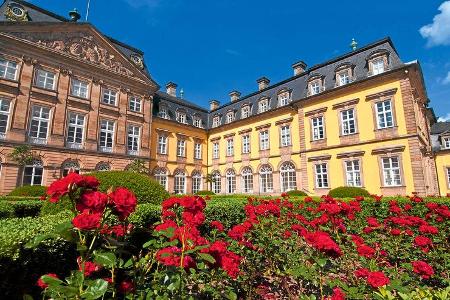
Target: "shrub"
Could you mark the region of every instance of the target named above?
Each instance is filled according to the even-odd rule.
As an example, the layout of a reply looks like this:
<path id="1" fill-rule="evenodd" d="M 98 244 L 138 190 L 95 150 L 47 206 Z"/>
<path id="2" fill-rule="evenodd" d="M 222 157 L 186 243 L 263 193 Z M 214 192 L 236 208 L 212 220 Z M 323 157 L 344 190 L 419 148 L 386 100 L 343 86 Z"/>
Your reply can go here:
<path id="1" fill-rule="evenodd" d="M 297 190 L 290 190 L 292 191 L 288 191 L 287 194 L 292 197 L 301 196 L 307 196 L 307 194 L 305 192 Z"/>
<path id="2" fill-rule="evenodd" d="M 43 201 L 42 206 L 40 211 L 40 215 L 43 216 L 50 215 L 54 215 L 66 210 L 70 211 L 72 208 L 72 204 L 69 198 L 67 197 L 63 197 L 59 202 L 55 203 L 53 203 L 49 201 Z"/>
<path id="3" fill-rule="evenodd" d="M 206 195 L 215 195 L 215 193 L 211 191 L 206 190 L 202 190 L 200 191 L 199 191 L 195 194 L 198 195 L 203 195 L 201 196 Z"/>
<path id="4" fill-rule="evenodd" d="M 146 175 L 124 171 L 106 171 L 102 172 L 94 172 L 88 175 L 95 176 L 100 182 L 98 189 L 103 192 L 107 192 L 109 188 L 124 187 L 133 191 L 137 198 L 139 203 L 146 203 L 161 204 L 163 200 L 170 196 L 168 192 L 157 182 L 151 179 Z"/>
<path id="5" fill-rule="evenodd" d="M 338 187 L 331 190 L 330 189 L 329 195 L 336 198 L 352 198 L 358 196 L 362 196 L 366 197 L 370 195 L 368 191 L 362 188 L 356 187 Z"/>
<path id="6" fill-rule="evenodd" d="M 10 218 L 14 217 L 14 209 L 10 203 L 6 201 L 0 201 L 0 219 Z"/>
<path id="7" fill-rule="evenodd" d="M 45 195 L 47 187 L 43 186 L 39 186 L 35 185 L 36 186 L 23 186 L 15 188 L 15 189 L 8 194 L 8 196 L 20 196 L 25 197 L 23 196 L 39 197 Z"/>
<path id="8" fill-rule="evenodd" d="M 4 201 L 0 201 L 0 218 L 10 218 L 15 217 L 19 218 L 28 217 L 34 217 L 39 215 L 42 204 L 42 201 L 38 200 L 30 200 L 10 201 L 6 201 L 2 200 Z"/>

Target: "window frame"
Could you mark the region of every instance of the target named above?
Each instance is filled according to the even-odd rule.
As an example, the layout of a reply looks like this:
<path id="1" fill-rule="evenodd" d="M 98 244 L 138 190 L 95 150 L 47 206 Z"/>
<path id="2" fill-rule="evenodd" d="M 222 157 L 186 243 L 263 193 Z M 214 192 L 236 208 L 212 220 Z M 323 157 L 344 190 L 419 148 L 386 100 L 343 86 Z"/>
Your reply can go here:
<path id="1" fill-rule="evenodd" d="M 12 100 L 10 99 L 5 98 L 0 95 L 0 118 L 2 117 L 6 117 L 6 120 L 0 120 L 0 122 L 4 122 L 4 132 L 1 132 L 0 130 L 0 140 L 6 138 L 6 135 L 8 131 L 10 123 L 10 119 L 12 103 Z M 8 108 L 7 112 L 6 110 L 2 110 L 3 105 L 4 105 L 3 101 L 5 101 L 7 104 Z M 1 128 L 3 128 L 3 126 L 0 127 Z"/>
<path id="2" fill-rule="evenodd" d="M 442 138 L 442 149 L 450 149 L 450 136 L 445 136 L 443 137 Z"/>
<path id="3" fill-rule="evenodd" d="M 168 136 L 167 134 L 159 133 L 158 136 L 158 146 L 157 153 L 163 155 L 167 155 L 168 145 Z M 162 151 L 163 150 L 165 151 Z"/>
<path id="4" fill-rule="evenodd" d="M 342 136 L 346 136 L 353 135 L 358 133 L 356 110 L 355 108 L 348 108 L 339 111 L 340 117 L 341 128 L 340 132 Z M 352 116 L 350 118 L 350 111 Z M 352 126 L 353 124 L 353 128 L 352 130 Z"/>
<path id="5" fill-rule="evenodd" d="M 260 151 L 270 150 L 270 138 L 269 129 L 259 130 L 259 145 Z M 267 136 L 266 137 L 262 136 L 264 135 L 267 134 Z"/>
<path id="6" fill-rule="evenodd" d="M 127 127 L 127 154 L 135 156 L 139 155 L 140 150 L 141 134 L 141 126 L 136 124 L 128 124 Z M 133 128 L 133 132 L 129 133 L 131 128 Z M 130 138 L 131 140 L 131 149 L 130 146 Z M 135 131 L 135 130 L 137 129 L 137 135 Z"/>
<path id="7" fill-rule="evenodd" d="M 381 156 L 380 158 L 380 162 L 381 166 L 380 167 L 382 178 L 382 186 L 387 188 L 394 187 L 399 187 L 403 186 L 403 180 L 402 161 L 400 155 L 390 155 L 388 156 Z M 396 158 L 398 166 L 397 167 L 393 167 L 392 160 Z M 389 173 L 389 177 L 391 177 L 391 183 L 387 182 L 388 178 L 386 175 L 386 171 L 390 172 Z M 389 160 L 389 168 L 385 168 L 385 160 Z M 391 184 L 395 180 L 395 176 L 398 176 L 398 179 L 397 183 Z M 394 174 L 394 170 L 398 172 L 398 174 Z"/>
<path id="8" fill-rule="evenodd" d="M 234 121 L 235 119 L 235 113 L 233 111 L 229 111 L 228 113 L 227 111 L 226 118 L 226 123 L 228 124 Z"/>
<path id="9" fill-rule="evenodd" d="M 71 96 L 83 99 L 89 99 L 89 89 L 90 85 L 89 82 L 88 82 L 76 77 L 72 77 L 70 81 L 70 96 Z"/>
<path id="10" fill-rule="evenodd" d="M 0 78 L 3 79 L 7 80 L 16 81 L 18 80 L 18 72 L 20 64 L 16 61 L 7 59 L 2 57 L 1 59 L 0 57 L 0 69 L 4 64 L 4 74 L 2 77 L 0 74 Z M 7 71 L 11 69 L 11 68 L 14 69 L 14 74 L 13 78 L 8 77 L 8 74 L 12 74 Z M 12 68 L 11 66 L 8 65 L 12 64 L 16 65 Z M 2 60 L 5 63 L 3 64 L 2 65 Z"/>
<path id="11" fill-rule="evenodd" d="M 280 107 L 288 105 L 290 101 L 291 95 L 292 94 L 288 91 L 283 91 L 278 94 L 278 106 Z M 283 101 L 284 103 L 284 104 L 282 103 Z"/>
<path id="12" fill-rule="evenodd" d="M 212 174 L 213 181 L 211 183 L 211 190 L 216 194 L 220 194 L 221 192 L 221 177 L 220 172 L 216 171 L 215 170 Z"/>
<path id="13" fill-rule="evenodd" d="M 315 116 L 310 118 L 311 130 L 311 140 L 314 141 L 318 141 L 326 139 L 325 120 L 324 122 L 325 117 L 322 115 L 318 115 L 320 116 Z M 319 134 L 320 132 L 320 128 L 322 128 L 322 137 L 315 137 L 315 131 L 317 128 Z M 314 120 L 318 119 L 316 120 L 321 119 L 322 124 L 314 124 Z"/>
<path id="14" fill-rule="evenodd" d="M 261 166 L 259 173 L 260 189 L 260 193 L 272 193 L 273 191 L 273 169 L 270 165 L 266 164 Z"/>
<path id="15" fill-rule="evenodd" d="M 289 125 L 281 125 L 280 128 L 280 147 L 288 147 L 292 145 L 291 130 L 291 126 Z M 282 131 L 286 130 L 287 127 L 287 133 Z"/>
<path id="16" fill-rule="evenodd" d="M 362 160 L 360 159 L 353 158 L 351 159 L 347 159 L 343 161 L 343 165 L 345 177 L 345 182 L 346 186 L 353 187 L 363 187 L 363 185 Z M 355 168 L 355 162 L 357 162 L 357 168 Z M 349 163 L 351 164 L 349 167 Z M 359 184 L 357 184 L 358 182 L 359 180 Z"/>
<path id="17" fill-rule="evenodd" d="M 44 89 L 46 90 L 55 91 L 56 89 L 57 80 L 57 76 L 56 72 L 43 68 L 36 68 L 35 70 L 34 81 L 33 85 L 38 88 Z M 47 87 L 47 80 L 51 79 L 46 75 L 51 74 L 53 75 L 52 80 L 53 81 L 52 84 L 51 88 Z M 43 86 L 40 86 L 39 83 L 38 79 L 41 73 L 43 76 L 43 73 L 45 73 Z"/>
<path id="18" fill-rule="evenodd" d="M 114 143 L 116 132 L 116 123 L 114 120 L 106 119 L 101 119 L 99 123 L 99 137 L 98 141 L 99 149 L 100 152 L 108 153 L 112 153 L 114 148 Z M 102 129 L 103 122 L 107 122 L 106 125 L 107 129 Z M 108 146 L 109 143 L 108 139 L 111 139 L 111 146 Z M 102 132 L 104 136 L 104 141 L 102 144 Z M 112 123 L 112 129 L 107 128 L 109 127 L 110 123 Z"/>
<path id="19" fill-rule="evenodd" d="M 313 165 L 314 167 L 314 174 L 315 188 L 318 189 L 329 189 L 330 187 L 329 174 L 329 166 L 328 162 L 318 162 Z M 317 168 L 320 167 L 320 170 Z"/>
<path id="20" fill-rule="evenodd" d="M 214 141 L 216 142 L 213 142 L 213 148 L 212 155 L 212 159 L 219 159 L 220 157 L 220 146 L 218 141 Z"/>
<path id="21" fill-rule="evenodd" d="M 102 98 L 101 103 L 104 104 L 114 106 L 118 106 L 118 94 L 117 90 L 107 87 L 102 87 Z M 112 92 L 114 92 L 114 103 L 111 103 L 111 99 L 113 95 Z M 108 101 L 105 101 L 105 96 L 107 95 L 108 97 Z"/>
<path id="22" fill-rule="evenodd" d="M 168 172 L 166 168 L 156 168 L 153 173 L 153 175 L 155 179 L 160 185 L 164 187 L 165 190 L 168 190 Z"/>
<path id="23" fill-rule="evenodd" d="M 187 179 L 185 171 L 181 170 L 176 170 L 174 174 L 174 194 L 186 194 L 187 182 L 186 177 Z M 182 190 L 178 188 L 182 187 Z"/>
<path id="24" fill-rule="evenodd" d="M 213 116 L 213 121 L 212 126 L 213 128 L 217 127 L 221 125 L 221 117 L 217 115 L 215 116 Z"/>
<path id="25" fill-rule="evenodd" d="M 47 144 L 51 123 L 52 109 L 49 107 L 44 105 L 32 103 L 30 113 L 31 115 L 29 125 L 28 137 L 30 142 L 34 144 Z M 38 126 L 37 136 L 32 136 L 33 121 L 39 122 L 38 123 L 37 128 Z M 46 123 L 45 137 L 40 137 L 41 130 L 41 126 L 45 121 Z M 42 109 L 44 109 L 48 110 L 48 118 L 46 119 L 41 116 L 42 114 Z M 35 108 L 39 108 L 41 110 L 40 115 L 39 117 L 34 116 Z"/>
<path id="26" fill-rule="evenodd" d="M 242 142 L 242 154 L 250 154 L 251 150 L 250 134 L 245 134 L 241 136 Z"/>
<path id="27" fill-rule="evenodd" d="M 198 142 L 195 142 L 194 145 L 194 159 L 199 160 L 203 159 L 202 158 L 202 143 Z"/>
<path id="28" fill-rule="evenodd" d="M 129 111 L 139 113 L 143 112 L 142 111 L 142 98 L 136 95 L 130 95 L 128 98 L 128 107 Z"/>
<path id="29" fill-rule="evenodd" d="M 30 185 L 31 186 L 39 185 L 40 187 L 43 183 L 44 175 L 44 168 L 42 160 L 33 160 L 33 164 L 28 164 L 23 167 L 22 180 L 22 186 Z M 30 184 L 25 184 L 25 178 L 29 176 L 25 174 L 27 170 L 28 170 L 31 169 L 31 173 Z M 37 185 L 35 181 L 35 176 L 36 176 L 40 177 L 40 181 Z M 42 170 L 41 171 L 40 175 L 36 175 L 36 170 L 38 169 Z"/>
<path id="30" fill-rule="evenodd" d="M 194 171 L 192 174 L 191 178 L 192 180 L 192 194 L 195 194 L 201 190 L 202 190 L 202 176 L 200 172 L 198 171 Z"/>
<path id="31" fill-rule="evenodd" d="M 292 162 L 288 161 L 281 164 L 280 169 L 280 184 L 281 192 L 286 192 L 297 189 L 297 179 L 295 166 Z M 289 169 L 287 168 L 290 167 Z"/>
<path id="32" fill-rule="evenodd" d="M 185 158 L 186 156 L 186 139 L 182 138 L 178 138 L 177 141 L 177 157 L 180 158 Z"/>
<path id="33" fill-rule="evenodd" d="M 85 136 L 86 115 L 82 113 L 75 111 L 68 111 L 67 125 L 66 142 L 66 146 L 71 149 L 82 149 L 84 144 Z M 73 138 L 72 136 L 73 141 L 69 141 L 70 137 L 71 137 L 70 132 L 70 128 L 72 127 L 74 128 L 73 133 Z M 81 141 L 77 143 L 77 135 L 81 130 Z M 75 121 L 76 123 L 71 124 L 71 116 L 75 116 Z M 78 120 L 81 119 L 82 116 L 82 125 L 78 124 Z"/>
<path id="34" fill-rule="evenodd" d="M 266 112 L 270 109 L 269 104 L 269 99 L 267 98 L 265 98 L 258 101 L 258 113 L 262 113 Z"/>
<path id="35" fill-rule="evenodd" d="M 234 156 L 234 139 L 232 138 L 228 138 L 226 141 L 226 155 L 227 157 Z"/>
<path id="36" fill-rule="evenodd" d="M 251 116 L 251 106 L 248 104 L 241 106 L 241 119 L 247 118 Z"/>
<path id="37" fill-rule="evenodd" d="M 250 167 L 247 166 L 243 168 L 241 172 L 242 192 L 247 194 L 251 194 L 253 193 L 254 183 L 253 171 L 252 170 Z"/>
<path id="38" fill-rule="evenodd" d="M 226 181 L 226 189 L 225 193 L 228 194 L 234 194 L 236 191 L 236 174 L 234 170 L 232 169 L 228 169 L 226 172 L 226 177 L 225 175 Z"/>
<path id="39" fill-rule="evenodd" d="M 392 97 L 387 97 L 389 98 L 382 99 L 378 101 L 374 102 L 374 108 L 376 127 L 379 130 L 387 129 L 396 127 L 394 108 L 393 103 L 394 102 Z M 386 103 L 387 102 L 391 103 L 390 104 L 390 109 L 388 110 L 385 109 L 385 105 L 383 105 L 383 110 L 381 113 L 383 116 L 384 120 L 386 124 L 384 127 L 380 126 L 380 114 L 378 110 L 378 105 Z M 392 123 L 389 127 L 387 124 L 387 118 L 386 114 L 388 111 L 391 115 L 391 123 Z"/>

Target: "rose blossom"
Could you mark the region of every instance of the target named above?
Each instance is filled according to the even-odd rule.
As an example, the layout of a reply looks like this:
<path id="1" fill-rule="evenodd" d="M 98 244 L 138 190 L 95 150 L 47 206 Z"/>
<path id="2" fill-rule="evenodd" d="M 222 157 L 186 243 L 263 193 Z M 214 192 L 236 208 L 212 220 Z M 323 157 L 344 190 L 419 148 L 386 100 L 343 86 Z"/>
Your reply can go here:
<path id="1" fill-rule="evenodd" d="M 72 172 L 65 177 L 52 183 L 47 189 L 46 194 L 50 197 L 49 201 L 54 203 L 58 201 L 61 197 L 69 193 L 69 189 L 73 187 L 71 186 L 82 187 L 91 189 L 95 189 L 99 186 L 99 181 L 95 177 L 91 176 L 83 176 L 76 173 Z"/>
<path id="2" fill-rule="evenodd" d="M 135 287 L 134 286 L 133 282 L 130 280 L 123 280 L 119 285 L 118 289 L 120 293 L 125 294 L 127 294 L 133 291 Z"/>
<path id="3" fill-rule="evenodd" d="M 48 286 L 48 284 L 47 284 L 42 280 L 42 276 L 38 279 L 37 284 L 41 289 L 46 289 Z M 44 276 L 52 277 L 58 279 L 58 276 L 56 274 L 52 273 L 47 273 L 49 274 L 42 275 Z"/>
<path id="4" fill-rule="evenodd" d="M 219 232 L 223 232 L 224 228 L 223 224 L 219 221 L 212 221 L 211 223 L 211 227 L 214 228 L 216 228 Z"/>
<path id="5" fill-rule="evenodd" d="M 84 212 L 80 214 L 73 218 L 72 223 L 74 227 L 79 229 L 82 230 L 89 230 L 96 229 L 100 227 L 100 221 L 102 217 L 102 213 L 89 213 L 88 211 L 84 211 Z"/>
<path id="6" fill-rule="evenodd" d="M 368 258 L 372 258 L 374 255 L 376 251 L 372 248 L 370 246 L 363 244 L 361 244 L 357 246 L 357 251 L 359 255 Z"/>
<path id="7" fill-rule="evenodd" d="M 415 261 L 411 262 L 411 264 L 413 267 L 413 271 L 419 275 L 424 279 L 428 279 L 429 278 L 434 274 L 434 270 L 433 269 L 430 265 L 423 261 L 422 261 L 418 260 L 420 261 Z"/>
<path id="8" fill-rule="evenodd" d="M 96 191 L 88 191 L 84 193 L 83 193 L 80 198 L 76 205 L 76 209 L 81 212 L 85 210 L 89 210 L 93 212 L 99 212 L 97 213 L 103 212 L 103 211 L 107 204 L 108 200 L 108 198 L 106 194 Z"/>
<path id="9" fill-rule="evenodd" d="M 113 206 L 113 211 L 118 217 L 120 221 L 124 221 L 133 211 L 134 213 L 137 203 L 135 195 L 127 189 L 122 187 L 119 187 L 113 192 L 109 195 L 111 199 L 111 203 Z"/>
<path id="10" fill-rule="evenodd" d="M 82 262 L 82 258 L 78 256 L 77 261 L 79 268 L 79 270 L 84 272 L 84 276 L 88 277 L 93 273 L 99 271 L 101 268 L 101 266 L 93 262 L 88 261 Z"/>
<path id="11" fill-rule="evenodd" d="M 383 272 L 375 271 L 377 272 L 370 272 L 368 275 L 367 279 L 367 283 L 374 288 L 378 288 L 379 287 L 384 286 L 390 283 L 390 281 L 388 277 L 387 278 Z"/>

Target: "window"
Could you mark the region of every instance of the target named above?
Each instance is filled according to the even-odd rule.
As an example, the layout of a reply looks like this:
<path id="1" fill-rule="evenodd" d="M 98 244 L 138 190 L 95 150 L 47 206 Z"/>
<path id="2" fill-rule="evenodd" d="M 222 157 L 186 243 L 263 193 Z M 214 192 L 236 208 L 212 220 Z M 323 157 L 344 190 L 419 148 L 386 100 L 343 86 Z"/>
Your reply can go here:
<path id="1" fill-rule="evenodd" d="M 246 105 L 242 107 L 241 112 L 241 116 L 242 118 L 246 118 L 250 116 L 250 106 L 248 105 Z"/>
<path id="2" fill-rule="evenodd" d="M 314 95 L 319 94 L 321 89 L 321 85 L 319 81 L 315 81 L 310 83 L 310 95 Z"/>
<path id="3" fill-rule="evenodd" d="M 23 179 L 23 185 L 42 185 L 43 171 L 43 165 L 41 160 L 34 160 L 31 164 L 27 165 L 26 164 L 24 168 Z"/>
<path id="4" fill-rule="evenodd" d="M 140 134 L 140 127 L 135 125 L 129 125 L 128 128 L 127 146 L 128 154 L 131 155 L 137 155 L 139 154 Z"/>
<path id="5" fill-rule="evenodd" d="M 114 121 L 108 120 L 101 120 L 100 129 L 100 139 L 99 150 L 103 152 L 112 152 L 113 143 L 114 135 L 114 128 L 115 124 Z"/>
<path id="6" fill-rule="evenodd" d="M 227 123 L 230 123 L 234 121 L 235 117 L 235 116 L 234 112 L 228 112 L 226 116 L 226 119 Z"/>
<path id="7" fill-rule="evenodd" d="M 67 147 L 74 149 L 81 149 L 83 146 L 84 128 L 84 124 L 85 116 L 81 114 L 71 112 L 69 114 L 67 138 Z"/>
<path id="8" fill-rule="evenodd" d="M 35 86 L 46 89 L 53 90 L 55 89 L 55 73 L 40 69 L 39 68 L 36 72 Z"/>
<path id="9" fill-rule="evenodd" d="M 375 104 L 376 109 L 377 119 L 377 123 L 378 129 L 382 129 L 392 127 L 394 126 L 393 119 L 392 105 L 391 100 L 387 100 L 385 101 L 379 102 Z"/>
<path id="10" fill-rule="evenodd" d="M 200 143 L 195 143 L 194 148 L 194 158 L 197 159 L 201 159 L 202 157 L 202 144 Z"/>
<path id="11" fill-rule="evenodd" d="M 202 119 L 200 117 L 196 116 L 194 116 L 193 119 L 193 126 L 200 128 L 204 127 L 202 125 Z"/>
<path id="12" fill-rule="evenodd" d="M 269 108 L 269 100 L 267 99 L 263 99 L 265 100 L 260 100 L 258 104 L 258 112 L 261 113 L 266 112 Z"/>
<path id="13" fill-rule="evenodd" d="M 376 75 L 380 74 L 384 72 L 384 58 L 382 57 L 374 59 L 371 63 L 372 65 L 372 75 Z"/>
<path id="14" fill-rule="evenodd" d="M 288 104 L 289 100 L 289 93 L 287 92 L 283 92 L 285 93 L 280 94 L 278 97 L 279 106 L 284 106 Z"/>
<path id="15" fill-rule="evenodd" d="M 221 190 L 221 178 L 220 173 L 216 171 L 212 175 L 212 181 L 211 183 L 212 187 L 212 191 L 216 194 L 220 194 Z"/>
<path id="16" fill-rule="evenodd" d="M 450 188 L 450 168 L 446 168 L 447 174 L 447 180 L 449 188 Z"/>
<path id="17" fill-rule="evenodd" d="M 219 144 L 218 142 L 214 142 L 213 145 L 213 159 L 218 159 L 219 157 Z"/>
<path id="18" fill-rule="evenodd" d="M 80 167 L 77 161 L 71 161 L 73 160 L 64 162 L 63 166 L 62 167 L 62 176 L 65 177 L 70 173 L 75 173 L 79 174 L 80 172 Z"/>
<path id="19" fill-rule="evenodd" d="M 290 126 L 286 125 L 284 126 L 282 126 L 280 131 L 281 143 L 281 147 L 291 146 L 291 141 Z"/>
<path id="20" fill-rule="evenodd" d="M 140 97 L 134 96 L 130 96 L 129 101 L 129 107 L 130 111 L 139 112 L 141 112 L 141 103 L 142 101 Z"/>
<path id="21" fill-rule="evenodd" d="M 186 124 L 186 114 L 185 112 L 177 111 L 176 114 L 176 121 L 180 123 Z"/>
<path id="22" fill-rule="evenodd" d="M 167 150 L 168 138 L 166 135 L 162 134 L 161 133 L 158 137 L 158 153 L 161 154 L 167 154 Z"/>
<path id="23" fill-rule="evenodd" d="M 233 156 L 234 154 L 234 140 L 232 139 L 228 139 L 227 142 L 227 156 Z"/>
<path id="24" fill-rule="evenodd" d="M 250 152 L 250 136 L 248 135 L 243 135 L 242 138 L 242 153 L 247 154 L 251 153 Z"/>
<path id="25" fill-rule="evenodd" d="M 446 137 L 442 138 L 442 145 L 443 149 L 450 149 L 450 137 Z M 1 122 L 0 124 L 0 133 L 1 131 Z M 0 116 L 1 118 L 1 114 Z"/>
<path id="26" fill-rule="evenodd" d="M 360 161 L 358 160 L 351 160 L 345 162 L 345 166 L 346 170 L 345 169 L 346 174 L 346 178 L 347 186 L 361 187 L 362 185 L 361 180 L 361 176 Z"/>
<path id="27" fill-rule="evenodd" d="M 71 82 L 71 95 L 74 96 L 81 98 L 87 99 L 88 97 L 88 83 L 77 79 L 72 79 Z"/>
<path id="28" fill-rule="evenodd" d="M 161 105 L 159 108 L 158 116 L 161 118 L 165 119 L 169 119 L 169 116 L 167 108 L 165 105 Z"/>
<path id="29" fill-rule="evenodd" d="M 284 192 L 290 191 L 292 190 L 296 190 L 297 186 L 296 181 L 296 175 L 295 166 L 290 162 L 285 162 L 287 163 L 283 163 L 280 169 L 281 185 L 281 191 Z"/>
<path id="30" fill-rule="evenodd" d="M 267 130 L 263 130 L 265 131 L 260 131 L 259 136 L 260 134 L 260 150 L 268 150 L 269 148 L 269 131 Z"/>
<path id="31" fill-rule="evenodd" d="M 341 117 L 342 135 L 346 135 L 355 134 L 356 132 L 356 128 L 355 111 L 354 109 L 351 109 L 347 110 L 341 111 Z"/>
<path id="32" fill-rule="evenodd" d="M 177 144 L 177 156 L 180 157 L 185 157 L 186 143 L 187 142 L 183 139 L 178 139 Z"/>
<path id="33" fill-rule="evenodd" d="M 250 167 L 245 167 L 242 171 L 241 175 L 242 181 L 242 192 L 245 193 L 253 193 L 253 175 L 252 171 Z"/>
<path id="34" fill-rule="evenodd" d="M 201 190 L 202 188 L 202 177 L 200 173 L 201 172 L 195 171 L 192 175 L 192 193 L 194 194 Z"/>
<path id="35" fill-rule="evenodd" d="M 232 194 L 236 192 L 236 178 L 234 170 L 230 169 L 226 171 L 226 193 L 228 194 Z"/>
<path id="36" fill-rule="evenodd" d="M 111 169 L 111 167 L 109 163 L 105 162 L 101 162 L 96 165 L 95 170 L 100 172 L 105 171 L 110 171 Z"/>
<path id="37" fill-rule="evenodd" d="M 177 170 L 175 173 L 174 180 L 174 193 L 177 194 L 185 194 L 186 192 L 186 177 L 185 172 L 181 170 Z"/>
<path id="38" fill-rule="evenodd" d="M 47 137 L 49 125 L 50 115 L 50 109 L 46 107 L 38 106 L 33 106 L 32 109 L 31 123 L 30 128 L 29 137 L 31 143 L 40 144 L 47 144 Z"/>
<path id="39" fill-rule="evenodd" d="M 220 126 L 220 116 L 214 116 L 213 118 L 213 122 L 212 127 L 216 127 Z"/>
<path id="40" fill-rule="evenodd" d="M 168 179 L 167 170 L 163 168 L 157 168 L 154 172 L 154 176 L 156 181 L 167 190 L 168 188 Z"/>
<path id="41" fill-rule="evenodd" d="M 397 157 L 390 157 L 386 158 L 382 158 L 382 163 L 383 175 L 384 185 L 387 186 L 400 186 L 401 184 L 401 178 L 400 167 L 399 158 Z"/>
<path id="42" fill-rule="evenodd" d="M 3 98 L 0 98 L 0 139 L 5 139 L 6 137 L 6 133 L 8 126 L 9 117 L 10 111 L 10 101 Z"/>
<path id="43" fill-rule="evenodd" d="M 342 86 L 347 84 L 350 83 L 350 78 L 349 73 L 348 71 L 344 71 L 339 73 L 338 72 L 337 78 L 338 76 L 338 86 Z"/>
<path id="44" fill-rule="evenodd" d="M 265 193 L 272 192 L 273 190 L 273 175 L 272 168 L 268 165 L 264 165 L 261 167 L 260 174 L 260 191 L 261 193 Z"/>
<path id="45" fill-rule="evenodd" d="M 2 78 L 12 80 L 16 80 L 17 72 L 17 63 L 13 61 L 11 61 L 0 59 L 0 78 Z"/>
<path id="46" fill-rule="evenodd" d="M 325 137 L 324 117 L 322 116 L 314 118 L 311 119 L 312 129 L 312 140 L 314 141 L 324 139 Z"/>
<path id="47" fill-rule="evenodd" d="M 329 187 L 328 176 L 327 164 L 325 163 L 320 163 L 315 165 L 315 176 L 316 188 L 327 188 Z"/>
<path id="48" fill-rule="evenodd" d="M 105 88 L 104 90 L 103 88 L 103 93 L 102 102 L 106 104 L 115 106 L 117 105 L 116 101 L 117 99 L 117 92 L 111 89 Z"/>

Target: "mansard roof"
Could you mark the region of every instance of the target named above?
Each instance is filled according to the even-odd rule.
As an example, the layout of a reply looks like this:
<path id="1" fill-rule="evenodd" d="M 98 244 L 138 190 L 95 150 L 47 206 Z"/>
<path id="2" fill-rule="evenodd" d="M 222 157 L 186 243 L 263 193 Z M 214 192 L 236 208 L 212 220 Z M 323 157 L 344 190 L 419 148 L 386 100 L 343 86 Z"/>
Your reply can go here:
<path id="1" fill-rule="evenodd" d="M 430 130 L 431 134 L 435 135 L 439 135 L 443 133 L 450 133 L 450 121 L 448 122 L 438 122 L 432 125 Z"/>

